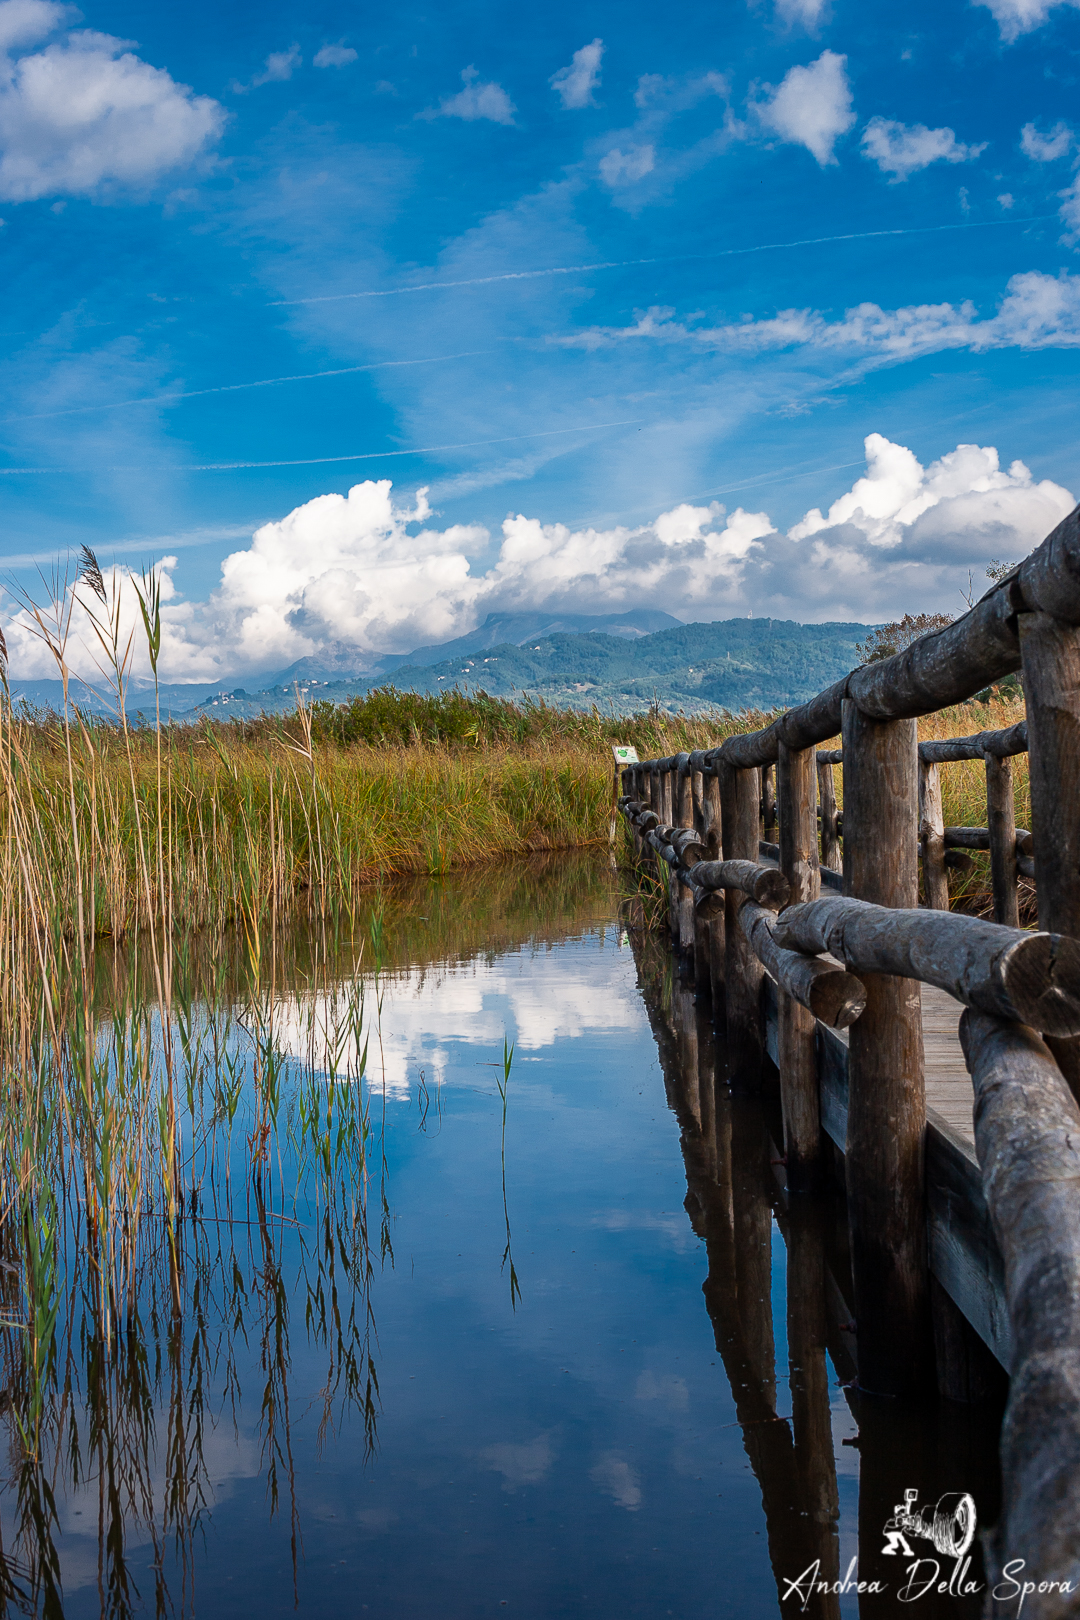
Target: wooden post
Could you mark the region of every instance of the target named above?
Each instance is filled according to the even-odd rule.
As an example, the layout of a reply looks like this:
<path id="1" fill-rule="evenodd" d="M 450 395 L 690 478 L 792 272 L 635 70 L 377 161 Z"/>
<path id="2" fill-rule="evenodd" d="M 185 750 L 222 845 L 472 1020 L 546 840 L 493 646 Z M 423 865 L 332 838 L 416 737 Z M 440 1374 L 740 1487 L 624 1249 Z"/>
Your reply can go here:
<path id="1" fill-rule="evenodd" d="M 711 858 L 720 858 L 722 848 L 721 827 L 721 803 L 719 779 L 714 769 L 704 780 L 703 804 L 704 818 L 703 841 L 709 849 Z"/>
<path id="2" fill-rule="evenodd" d="M 835 792 L 834 765 L 820 761 L 817 765 L 818 791 L 821 816 L 821 865 L 829 870 L 840 872 L 842 868 L 838 829 L 838 813 Z"/>
<path id="3" fill-rule="evenodd" d="M 774 836 L 777 823 L 777 793 L 775 785 L 777 779 L 774 775 L 774 766 L 766 765 L 761 769 L 762 793 L 762 817 L 763 837 L 766 841 L 775 842 Z"/>
<path id="4" fill-rule="evenodd" d="M 735 889 L 725 890 L 725 991 L 729 1072 L 734 1085 L 754 1086 L 759 1084 L 764 1041 L 761 1012 L 761 987 L 764 970 L 737 921 L 744 896 Z M 721 768 L 722 833 L 724 858 L 757 860 L 760 823 L 760 774 L 757 768 L 740 769 L 724 763 Z"/>
<path id="5" fill-rule="evenodd" d="M 778 1052 L 788 1184 L 793 1191 L 812 1181 L 820 1155 L 820 1116 L 816 1046 L 816 1018 L 782 989 L 778 990 Z M 820 889 L 817 837 L 815 749 L 791 750 L 780 743 L 777 772 L 779 824 L 780 870 L 789 882 L 791 904 L 818 899 Z"/>
<path id="6" fill-rule="evenodd" d="M 937 765 L 919 762 L 919 835 L 922 852 L 923 881 L 926 904 L 930 909 L 949 910 L 949 900 L 944 839 L 944 826 L 940 783 Z"/>
<path id="7" fill-rule="evenodd" d="M 985 758 L 987 793 L 987 822 L 990 838 L 991 869 L 995 922 L 1012 927 L 1019 927 L 1015 809 L 1011 764 L 1009 759 L 987 754 Z"/>
<path id="8" fill-rule="evenodd" d="M 714 1022 L 718 1023 L 724 1008 L 725 916 L 721 912 L 708 921 L 709 976 Z M 703 841 L 714 858 L 720 858 L 722 851 L 721 813 L 721 796 L 719 779 L 714 768 L 704 779 L 703 788 L 705 827 Z"/>
<path id="9" fill-rule="evenodd" d="M 861 1387 L 870 1392 L 900 1396 L 926 1387 L 932 1363 L 929 1307 L 924 1169 L 926 1124 L 920 986 L 914 981 L 881 975 L 864 976 L 868 1005 L 850 1031 L 846 1178 Z M 844 888 L 847 895 L 892 907 L 916 907 L 918 898 L 917 827 L 918 795 L 917 733 L 914 720 L 878 721 L 863 715 L 851 700 L 843 700 L 844 809 Z"/>
<path id="10" fill-rule="evenodd" d="M 1031 803 L 1039 929 L 1080 938 L 1080 819 L 1076 812 L 1080 799 L 1080 635 L 1077 630 L 1041 612 L 1018 614 L 1028 732 Z M 1054 1038 L 1048 1042 L 1074 1095 L 1080 1098 L 1080 1038 Z"/>
<path id="11" fill-rule="evenodd" d="M 676 879 L 678 922 L 677 945 L 685 966 L 689 967 L 694 958 L 695 938 L 695 921 L 693 903 L 693 893 L 689 886 Z M 679 754 L 676 758 L 674 775 L 677 795 L 675 826 L 692 829 L 695 823 L 691 774 L 688 763 L 688 754 Z"/>
<path id="12" fill-rule="evenodd" d="M 704 782 L 703 775 L 700 770 L 690 770 L 690 777 L 693 818 L 692 824 L 699 835 L 703 837 L 706 829 L 705 823 Z"/>
<path id="13" fill-rule="evenodd" d="M 725 919 L 722 911 L 705 923 L 709 983 L 714 1023 L 718 1023 L 723 1014 L 724 1002 Z M 702 840 L 714 858 L 719 858 L 722 852 L 720 783 L 715 769 L 703 777 L 703 816 L 704 828 Z"/>

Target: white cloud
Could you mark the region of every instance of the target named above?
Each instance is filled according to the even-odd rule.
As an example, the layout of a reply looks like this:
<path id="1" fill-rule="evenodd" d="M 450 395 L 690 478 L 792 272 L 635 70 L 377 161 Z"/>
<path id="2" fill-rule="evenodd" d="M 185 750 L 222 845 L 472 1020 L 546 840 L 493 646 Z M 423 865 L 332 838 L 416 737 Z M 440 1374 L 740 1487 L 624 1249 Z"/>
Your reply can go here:
<path id="1" fill-rule="evenodd" d="M 875 162 L 882 171 L 890 174 L 898 181 L 906 180 L 909 175 L 940 160 L 952 164 L 971 161 L 980 155 L 987 143 L 967 145 L 957 142 L 954 131 L 947 127 L 931 129 L 921 124 L 907 126 L 897 121 L 876 117 L 865 126 L 861 141 L 864 156 Z"/>
<path id="2" fill-rule="evenodd" d="M 1012 193 L 1002 193 L 997 196 L 996 200 L 1003 210 L 1007 211 L 1012 209 L 1015 204 L 1015 199 Z"/>
<path id="3" fill-rule="evenodd" d="M 505 125 L 513 125 L 516 108 L 503 88 L 495 82 L 479 82 L 477 68 L 470 65 L 461 74 L 465 88 L 454 96 L 443 100 L 438 109 L 425 112 L 422 117 L 431 118 L 439 116 L 457 117 L 467 121 L 488 120 Z"/>
<path id="4" fill-rule="evenodd" d="M 560 97 L 565 108 L 574 109 L 584 108 L 592 103 L 592 91 L 600 85 L 600 66 L 604 48 L 602 39 L 598 38 L 573 53 L 571 64 L 559 70 L 549 81 Z"/>
<path id="5" fill-rule="evenodd" d="M 655 150 L 652 144 L 640 145 L 629 145 L 625 152 L 617 146 L 608 151 L 598 164 L 601 177 L 609 187 L 615 188 L 634 183 L 652 171 L 655 166 Z"/>
<path id="6" fill-rule="evenodd" d="M 776 0 L 776 12 L 779 18 L 789 25 L 798 24 L 810 31 L 815 31 L 822 20 L 828 0 Z"/>
<path id="7" fill-rule="evenodd" d="M 1065 156 L 1068 152 L 1075 139 L 1074 133 L 1070 127 L 1060 120 L 1045 136 L 1030 122 L 1024 125 L 1021 132 L 1021 148 L 1025 155 L 1037 162 L 1050 162 Z"/>
<path id="8" fill-rule="evenodd" d="M 890 580 L 933 578 L 945 567 L 981 563 L 993 556 L 1012 560 L 1026 554 L 1074 508 L 1071 492 L 1047 479 L 1036 484 L 1027 466 L 1017 459 L 1003 472 L 996 448 L 962 444 L 925 469 L 910 450 L 874 433 L 866 438 L 867 473 L 824 514 L 815 508 L 788 531 L 787 539 L 800 547 L 817 570 L 835 566 L 851 579 L 862 578 L 868 590 L 867 602 L 886 604 Z M 883 570 L 875 563 L 875 555 L 886 562 Z"/>
<path id="9" fill-rule="evenodd" d="M 354 48 L 345 46 L 343 42 L 323 45 L 313 58 L 313 65 L 318 68 L 340 67 L 348 65 L 357 60 L 359 54 Z"/>
<path id="10" fill-rule="evenodd" d="M 815 62 L 806 67 L 797 66 L 790 69 L 781 84 L 765 101 L 756 104 L 755 110 L 763 125 L 785 141 L 806 146 L 822 167 L 834 162 L 833 145 L 856 121 L 845 70 L 847 58 L 826 49 Z"/>
<path id="11" fill-rule="evenodd" d="M 1074 7 L 1080 5 L 1080 0 L 975 0 L 976 4 L 984 5 L 991 11 L 999 27 L 1001 37 L 1009 43 L 1020 35 L 1034 30 L 1045 24 L 1051 10 L 1057 5 L 1066 4 Z"/>
<path id="12" fill-rule="evenodd" d="M 540 1483 L 549 1474 L 555 1455 L 548 1433 L 524 1444 L 501 1443 L 486 1447 L 479 1454 L 481 1461 L 494 1471 L 502 1474 L 504 1478 L 503 1490 L 513 1493 L 522 1486 Z"/>
<path id="13" fill-rule="evenodd" d="M 717 327 L 693 326 L 675 320 L 673 310 L 658 305 L 638 315 L 634 325 L 623 328 L 594 327 L 553 341 L 561 346 L 595 349 L 635 340 L 653 340 L 686 344 L 707 351 L 754 353 L 801 347 L 844 352 L 873 359 L 904 360 L 939 351 L 967 348 L 977 352 L 1010 347 L 1029 349 L 1080 347 L 1080 275 L 1052 276 L 1033 270 L 1012 276 L 997 313 L 981 320 L 973 303 L 908 306 L 889 311 L 869 302 L 848 309 L 841 320 L 829 321 L 819 311 L 790 309 L 760 320 L 749 319 Z M 1072 188 L 1078 229 L 1080 225 L 1080 198 Z"/>
<path id="14" fill-rule="evenodd" d="M 1059 211 L 1063 221 L 1072 235 L 1072 241 L 1080 234 L 1080 174 L 1069 187 L 1058 194 L 1062 201 L 1062 205 Z"/>
<path id="15" fill-rule="evenodd" d="M 56 194 L 93 195 L 109 184 L 145 186 L 169 170 L 191 162 L 222 130 L 225 115 L 217 102 L 175 82 L 166 70 L 155 68 L 131 52 L 130 42 L 82 29 L 30 56 L 0 56 L 0 199 L 19 202 Z M 4 0 L 0 5 L 0 44 L 9 49 L 32 43 L 56 29 L 69 9 L 40 0 Z"/>
<path id="16" fill-rule="evenodd" d="M 675 75 L 645 74 L 640 77 L 634 93 L 634 102 L 651 125 L 659 126 L 672 116 L 690 109 L 711 96 L 727 98 L 730 88 L 728 80 L 721 74 L 714 71 L 708 71 L 703 74 L 679 76 Z"/>
<path id="17" fill-rule="evenodd" d="M 68 17 L 76 15 L 74 8 L 47 0 L 4 0 L 0 5 L 0 51 L 8 52 L 14 48 L 35 43 L 59 28 Z"/>
<path id="18" fill-rule="evenodd" d="M 272 82 L 282 82 L 291 79 L 294 70 L 302 64 L 302 56 L 298 46 L 295 42 L 288 49 L 268 55 L 265 61 L 263 71 L 251 79 L 252 87 L 259 87 Z"/>
<path id="19" fill-rule="evenodd" d="M 924 468 L 909 448 L 872 433 L 865 441 L 867 471 L 824 512 L 814 507 L 784 535 L 765 513 L 683 502 L 642 525 L 576 529 L 520 514 L 506 518 L 496 538 L 479 525 L 435 529 L 422 496 L 412 511 L 393 505 L 389 481 L 360 483 L 347 494 L 320 496 L 256 532 L 249 546 L 225 558 L 218 587 L 205 602 L 184 602 L 176 584 L 177 557 L 162 560 L 163 619 L 162 672 L 170 680 L 231 680 L 267 672 L 335 644 L 365 652 L 402 652 L 463 633 L 492 611 L 534 608 L 602 613 L 647 603 L 688 619 L 727 618 L 749 610 L 800 620 L 863 619 L 958 606 L 957 590 L 989 557 L 1017 558 L 1033 547 L 1073 508 L 1074 496 L 1052 480 L 1037 481 L 1018 459 L 1002 470 L 996 448 L 962 444 Z M 4 626 L 14 677 L 24 679 L 56 673 L 24 610 L 13 612 Z M 70 653 L 77 669 L 92 676 L 93 633 L 85 609 L 75 602 Z M 138 629 L 138 609 L 126 570 L 117 567 L 108 573 L 109 588 L 121 590 L 121 636 Z M 524 1004 L 518 1011 L 520 1038 L 551 1015 L 541 994 L 532 1024 Z"/>
<path id="20" fill-rule="evenodd" d="M 614 1499 L 615 1503 L 631 1512 L 637 1511 L 641 1506 L 642 1496 L 639 1473 L 627 1460 L 615 1452 L 608 1452 L 601 1455 L 597 1462 L 590 1471 L 590 1476 L 599 1488 Z"/>

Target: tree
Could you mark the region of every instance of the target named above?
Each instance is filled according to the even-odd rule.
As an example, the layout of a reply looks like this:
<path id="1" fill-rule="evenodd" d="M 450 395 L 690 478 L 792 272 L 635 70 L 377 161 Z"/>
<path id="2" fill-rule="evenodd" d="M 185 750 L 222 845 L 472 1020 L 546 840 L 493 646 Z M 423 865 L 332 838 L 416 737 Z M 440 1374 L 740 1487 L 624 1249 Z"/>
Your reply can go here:
<path id="1" fill-rule="evenodd" d="M 934 614 L 907 615 L 901 620 L 877 627 L 865 641 L 857 645 L 857 652 L 863 663 L 875 662 L 890 657 L 906 648 L 928 632 L 945 627 L 954 621 L 952 615 L 938 613 Z"/>

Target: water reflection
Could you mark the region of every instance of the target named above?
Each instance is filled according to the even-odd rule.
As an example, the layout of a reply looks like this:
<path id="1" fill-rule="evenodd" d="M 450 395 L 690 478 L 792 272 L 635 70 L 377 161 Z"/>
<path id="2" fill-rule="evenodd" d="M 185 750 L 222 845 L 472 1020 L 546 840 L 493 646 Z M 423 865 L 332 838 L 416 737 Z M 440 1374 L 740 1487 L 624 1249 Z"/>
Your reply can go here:
<path id="1" fill-rule="evenodd" d="M 999 1506 L 997 1442 L 1001 1408 L 871 1399 L 850 1388 L 857 1368 L 844 1214 L 839 1194 L 786 1196 L 777 1143 L 783 1140 L 777 1087 L 751 1098 L 733 1089 L 714 1041 L 711 1006 L 680 978 L 656 936 L 639 927 L 634 932 L 639 981 L 662 1065 L 668 1102 L 680 1125 L 690 1224 L 706 1246 L 705 1304 L 732 1389 L 747 1456 L 760 1487 L 780 1607 L 825 1618 L 855 1611 L 868 1616 L 906 1613 L 916 1600 L 921 1614 L 978 1616 L 984 1608 L 985 1574 L 978 1540 L 968 1562 L 937 1557 L 942 1581 L 962 1590 L 922 1591 L 934 1564 L 934 1549 L 915 1575 L 883 1558 L 884 1526 L 914 1486 L 922 1503 L 959 1490 L 973 1494 L 982 1525 L 993 1525 Z M 858 1431 L 840 1439 L 858 1453 L 857 1535 L 843 1534 L 836 1448 L 837 1394 L 842 1393 Z M 775 1267 L 783 1267 L 788 1378 L 787 1402 L 778 1402 Z M 782 1238 L 787 1257 L 772 1255 L 774 1231 Z M 858 1580 L 884 1589 L 857 1591 Z"/>
<path id="2" fill-rule="evenodd" d="M 966 1412 L 867 1405 L 838 1386 L 854 1372 L 842 1211 L 829 1199 L 785 1198 L 772 1105 L 728 1086 L 709 1015 L 620 896 L 606 857 L 561 856 L 389 888 L 356 912 L 262 940 L 190 941 L 176 1024 L 182 1143 L 174 1224 L 161 1204 L 145 1211 L 125 1293 L 118 1294 L 79 1185 L 58 1188 L 56 1206 L 0 1226 L 0 1417 L 9 1441 L 0 1497 L 0 1610 L 48 1615 L 368 1613 L 411 1620 L 504 1612 L 643 1620 L 694 1614 L 775 1615 L 787 1582 L 812 1566 L 831 1582 L 857 1553 L 872 1575 L 884 1519 L 913 1484 L 924 1500 L 961 1484 L 976 1491 L 983 1523 L 993 1518 L 994 1420 Z M 95 988 L 102 1020 L 138 992 L 147 964 L 120 948 L 100 954 Z M 902 1612 L 871 1598 L 817 1593 L 781 1608 L 825 1616 Z M 919 1613 L 976 1613 L 974 1608 L 927 1598 Z"/>

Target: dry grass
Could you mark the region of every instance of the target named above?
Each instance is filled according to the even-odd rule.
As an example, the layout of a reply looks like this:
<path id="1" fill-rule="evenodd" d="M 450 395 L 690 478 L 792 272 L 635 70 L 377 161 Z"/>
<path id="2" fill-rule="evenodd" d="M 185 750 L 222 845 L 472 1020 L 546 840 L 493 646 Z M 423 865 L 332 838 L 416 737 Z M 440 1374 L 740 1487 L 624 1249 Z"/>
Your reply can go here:
<path id="1" fill-rule="evenodd" d="M 954 706 L 918 720 L 919 740 L 940 740 L 971 735 L 985 729 L 1004 729 L 1026 718 L 1022 696 Z M 985 769 L 981 759 L 949 763 L 939 767 L 945 825 L 955 827 L 985 827 L 987 822 Z M 967 874 L 949 870 L 949 888 L 953 907 L 982 916 L 992 915 L 989 854 L 972 852 L 973 870 Z M 1011 759 L 1017 828 L 1030 828 L 1030 786 L 1027 754 Z M 1025 879 L 1019 880 L 1021 921 L 1034 922 L 1036 909 L 1034 885 Z M 842 772 L 835 772 L 837 800 L 842 805 Z M 840 738 L 821 746 L 840 746 Z"/>

